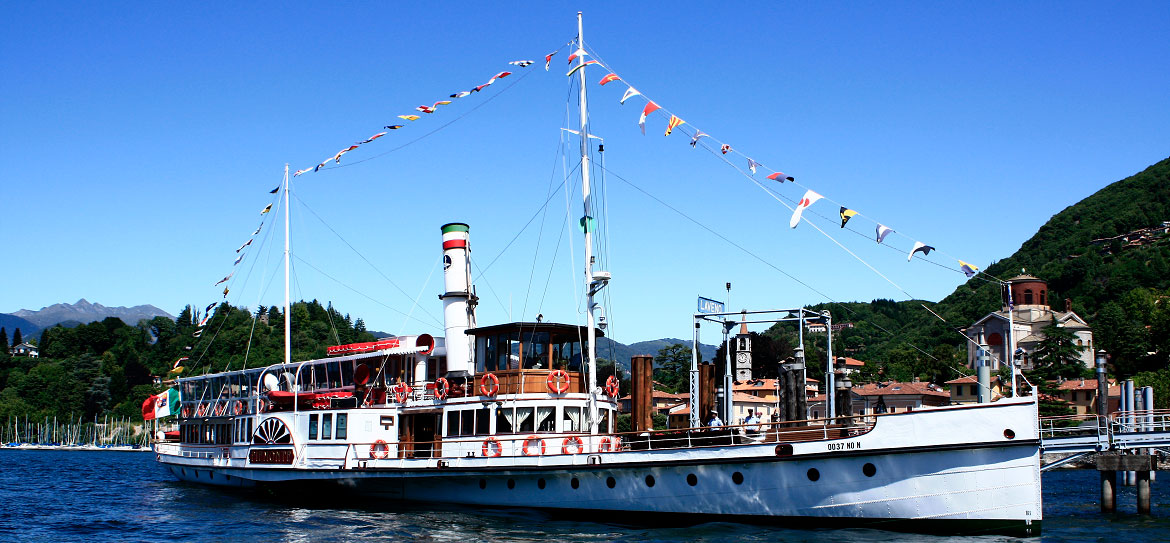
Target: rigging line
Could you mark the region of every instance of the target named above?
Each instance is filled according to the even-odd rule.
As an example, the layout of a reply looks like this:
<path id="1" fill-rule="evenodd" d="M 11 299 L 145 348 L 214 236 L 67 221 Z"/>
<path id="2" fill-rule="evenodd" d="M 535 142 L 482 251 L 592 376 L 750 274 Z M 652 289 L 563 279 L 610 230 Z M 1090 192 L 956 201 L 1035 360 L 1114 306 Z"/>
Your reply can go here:
<path id="1" fill-rule="evenodd" d="M 762 257 L 735 242 L 643 189 L 639 187 L 615 172 L 609 170 L 609 173 L 619 180 L 700 227 L 755 259 L 815 293 L 832 303 L 836 304 L 851 314 L 857 314 L 854 310 L 848 307 L 844 302 L 838 301 L 766 260 Z M 893 338 L 895 333 L 874 322 L 868 323 L 881 330 Z M 928 356 L 935 357 L 925 351 L 910 343 L 906 342 L 910 346 Z"/>
<path id="2" fill-rule="evenodd" d="M 441 253 L 435 260 L 425 282 L 420 288 L 418 295 L 416 296 L 412 305 L 399 330 L 405 330 L 410 318 L 415 308 L 419 305 L 418 303 L 427 287 L 439 262 L 443 260 Z"/>
<path id="3" fill-rule="evenodd" d="M 541 213 L 543 209 L 559 191 L 559 189 L 549 196 L 534 213 L 525 224 L 494 258 L 489 263 L 489 264 L 480 271 L 480 275 L 475 278 L 476 281 L 483 277 L 487 270 L 490 269 L 527 228 Z"/>
<path id="4" fill-rule="evenodd" d="M 411 296 L 377 267 L 327 223 L 311 208 L 302 199 L 294 196 L 299 204 L 305 208 L 339 239 L 375 271 L 390 284 L 396 288 L 404 297 L 411 300 Z M 438 323 L 438 318 L 425 309 L 422 310 L 432 319 Z"/>
<path id="5" fill-rule="evenodd" d="M 601 64 L 605 68 L 611 72 L 616 73 L 591 47 L 587 49 Z M 678 127 L 679 131 L 685 134 L 689 132 L 691 136 L 702 131 L 692 124 L 689 128 Z M 747 159 L 755 161 L 735 148 L 730 148 L 728 152 L 733 153 Z M 896 229 L 892 229 L 894 234 L 901 237 L 915 241 L 917 240 L 900 232 Z M 859 212 L 856 214 L 876 224 L 881 224 L 868 215 Z M 831 202 L 841 207 L 845 207 L 840 202 L 828 197 L 822 196 L 826 201 Z M 934 249 L 940 253 L 954 260 L 959 260 L 958 258 L 942 250 Z M 722 145 L 724 142 L 708 134 L 704 133 L 710 139 Z M 802 184 L 794 180 L 792 183 L 807 190 L 812 190 L 807 186 Z M 662 111 L 666 114 L 675 115 L 669 109 L 659 106 Z M 955 271 L 962 272 L 960 270 L 935 263 L 935 264 Z M 757 163 L 762 167 L 773 172 L 779 172 L 761 164 Z M 642 95 L 647 101 L 652 101 L 648 96 L 643 93 Z M 704 142 L 704 146 L 709 151 L 714 151 Z M 631 83 L 625 81 L 626 84 L 633 87 Z M 726 161 L 726 157 L 721 154 L 722 158 Z"/>
<path id="6" fill-rule="evenodd" d="M 330 301 L 325 309 L 326 314 L 330 323 L 330 327 L 335 339 L 336 345 L 341 345 L 341 341 L 338 334 L 336 324 L 334 323 L 333 314 L 334 310 Z"/>
<path id="7" fill-rule="evenodd" d="M 573 300 L 575 304 L 576 317 L 575 324 L 580 325 L 581 305 L 584 300 L 577 289 L 578 285 L 577 271 L 575 257 L 575 250 L 574 235 L 568 236 L 570 248 L 569 258 L 570 262 L 569 270 L 570 279 L 569 283 L 573 288 Z M 572 218 L 572 204 L 570 195 L 572 188 L 570 181 L 571 172 L 568 167 L 567 153 L 561 155 L 562 185 L 564 189 L 566 227 L 571 228 Z M 564 126 L 569 126 L 571 116 L 572 90 L 572 83 L 570 83 L 566 97 L 565 116 Z M 562 130 L 561 135 L 562 146 L 567 138 Z M 580 342 L 580 331 L 578 327 L 578 338 Z M 575 167 L 572 171 L 576 171 Z"/>
<path id="8" fill-rule="evenodd" d="M 481 279 L 497 302 L 500 306 L 502 311 L 510 317 L 511 317 L 510 307 L 505 307 L 498 294 L 494 289 L 490 281 L 483 277 L 483 271 L 480 270 L 480 274 L 473 283 L 477 283 Z M 472 262 L 472 267 L 479 271 L 478 266 L 473 259 Z"/>
<path id="9" fill-rule="evenodd" d="M 381 153 L 362 159 L 350 162 L 346 164 L 323 168 L 322 171 L 329 171 L 353 166 L 382 157 L 405 148 L 434 134 L 459 121 L 483 107 L 499 97 L 533 73 L 533 71 L 526 71 L 523 75 L 507 84 L 501 91 L 492 95 L 481 102 L 471 109 L 461 114 L 450 121 L 416 138 Z"/>
<path id="10" fill-rule="evenodd" d="M 557 242 L 554 246 L 555 248 L 553 256 L 550 263 L 548 276 L 547 276 L 543 292 L 537 310 L 538 312 L 542 312 L 544 303 L 549 289 L 549 285 L 555 269 L 555 266 L 562 240 L 564 240 L 567 223 L 567 221 L 562 221 L 561 229 L 558 235 Z"/>
<path id="11" fill-rule="evenodd" d="M 407 315 L 407 314 L 380 301 L 350 286 L 335 278 L 296 255 L 292 255 L 293 259 L 307 266 L 316 271 L 325 277 L 333 281 L 359 295 L 377 304 L 402 315 Z M 432 323 L 426 323 L 417 319 L 413 320 L 430 327 Z M 437 329 L 442 329 L 442 326 L 438 324 Z M 299 281 L 298 286 L 299 289 Z"/>
<path id="12" fill-rule="evenodd" d="M 543 235 L 543 229 L 547 216 L 548 206 L 546 205 L 541 208 L 541 220 L 536 247 L 536 249 L 533 253 L 533 260 L 530 269 L 530 275 L 521 314 L 522 315 L 526 314 L 526 310 L 529 297 L 539 255 L 540 246 Z M 564 152 L 563 145 L 564 138 L 558 138 L 557 153 L 554 157 L 548 181 L 548 187 L 546 190 L 546 198 L 550 200 L 553 193 L 556 165 L 560 157 L 559 156 Z"/>

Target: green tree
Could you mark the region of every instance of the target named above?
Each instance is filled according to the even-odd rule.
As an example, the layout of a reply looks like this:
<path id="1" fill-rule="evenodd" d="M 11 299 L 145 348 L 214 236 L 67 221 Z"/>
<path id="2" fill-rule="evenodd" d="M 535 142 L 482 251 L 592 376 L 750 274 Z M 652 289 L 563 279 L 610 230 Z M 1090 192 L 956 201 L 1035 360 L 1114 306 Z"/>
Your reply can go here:
<path id="1" fill-rule="evenodd" d="M 1035 368 L 1032 373 L 1044 380 L 1078 377 L 1084 374 L 1086 369 L 1080 361 L 1080 357 L 1084 347 L 1076 344 L 1076 336 L 1072 331 L 1055 322 L 1042 329 L 1043 339 L 1038 343 L 1034 353 L 1034 360 Z"/>
<path id="2" fill-rule="evenodd" d="M 14 331 L 12 343 L 13 346 L 20 345 L 23 341 L 21 331 L 18 326 Z"/>
<path id="3" fill-rule="evenodd" d="M 4 353 L 7 353 L 7 348 L 11 345 L 9 342 L 7 333 L 6 328 L 0 326 L 0 343 L 4 348 Z"/>
<path id="4" fill-rule="evenodd" d="M 667 392 L 676 393 L 681 390 L 689 388 L 689 371 L 692 358 L 692 349 L 678 342 L 660 349 L 654 359 L 654 364 L 656 368 L 653 373 L 653 380 L 665 387 Z"/>

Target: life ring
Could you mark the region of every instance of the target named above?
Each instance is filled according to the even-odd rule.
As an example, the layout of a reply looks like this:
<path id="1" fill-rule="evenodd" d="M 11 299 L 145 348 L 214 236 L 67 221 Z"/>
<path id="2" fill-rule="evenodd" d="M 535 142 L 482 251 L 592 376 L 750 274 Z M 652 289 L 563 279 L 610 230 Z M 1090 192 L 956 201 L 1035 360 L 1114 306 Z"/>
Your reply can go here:
<path id="1" fill-rule="evenodd" d="M 583 442 L 579 436 L 571 436 L 564 439 L 562 446 L 562 454 L 580 454 L 584 449 Z"/>
<path id="2" fill-rule="evenodd" d="M 481 378 L 480 391 L 483 396 L 493 397 L 499 392 L 499 379 L 492 373 L 486 373 Z"/>
<path id="3" fill-rule="evenodd" d="M 545 440 L 538 437 L 538 436 L 533 435 L 524 439 L 522 443 L 522 454 L 525 456 L 537 456 L 544 455 L 546 451 L 546 447 Z M 529 451 L 529 444 L 534 440 L 540 444 L 539 453 Z"/>
<path id="4" fill-rule="evenodd" d="M 386 441 L 382 440 L 376 440 L 370 447 L 370 459 L 383 459 L 388 458 L 390 450 Z"/>
<path id="5" fill-rule="evenodd" d="M 610 375 L 606 381 L 605 388 L 605 392 L 608 396 L 613 397 L 617 397 L 619 392 L 620 387 L 620 383 L 618 379 L 614 375 Z"/>
<path id="6" fill-rule="evenodd" d="M 405 403 L 412 390 L 410 386 L 405 383 L 399 383 L 394 386 L 394 397 L 397 403 Z"/>
<path id="7" fill-rule="evenodd" d="M 203 417 L 207 414 L 208 406 L 206 403 L 200 403 L 195 414 L 199 417 Z"/>
<path id="8" fill-rule="evenodd" d="M 614 436 L 611 441 L 611 437 L 603 437 L 600 441 L 598 448 L 599 452 L 612 452 L 620 451 L 621 447 L 621 441 L 620 437 Z"/>
<path id="9" fill-rule="evenodd" d="M 444 377 L 439 377 L 435 382 L 435 397 L 441 400 L 447 398 L 450 393 L 450 383 Z"/>
<path id="10" fill-rule="evenodd" d="M 546 380 L 546 384 L 551 391 L 558 394 L 566 392 L 569 388 L 570 384 L 570 377 L 566 371 L 558 369 L 551 371 Z"/>
<path id="11" fill-rule="evenodd" d="M 242 401 L 238 400 L 233 404 L 233 413 L 238 416 L 244 412 L 244 405 Z"/>
<path id="12" fill-rule="evenodd" d="M 214 409 L 215 416 L 221 416 L 225 413 L 227 405 L 222 402 L 218 402 Z"/>
<path id="13" fill-rule="evenodd" d="M 191 414 L 191 410 L 190 406 L 183 406 L 180 411 L 182 419 L 183 418 L 189 418 Z"/>
<path id="14" fill-rule="evenodd" d="M 502 447 L 498 440 L 492 436 L 484 440 L 481 450 L 483 457 L 499 457 L 502 453 Z"/>
<path id="15" fill-rule="evenodd" d="M 269 408 L 268 403 L 265 399 L 260 399 L 257 403 L 257 408 L 259 413 L 265 413 Z"/>

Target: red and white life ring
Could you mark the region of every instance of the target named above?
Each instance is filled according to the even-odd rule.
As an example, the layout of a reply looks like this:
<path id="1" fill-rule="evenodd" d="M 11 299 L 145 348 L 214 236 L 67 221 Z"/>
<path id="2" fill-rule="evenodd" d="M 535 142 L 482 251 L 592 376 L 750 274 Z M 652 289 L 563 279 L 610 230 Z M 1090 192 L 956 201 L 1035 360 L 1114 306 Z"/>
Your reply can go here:
<path id="1" fill-rule="evenodd" d="M 238 400 L 233 404 L 233 413 L 238 416 L 244 412 L 244 405 L 242 401 Z"/>
<path id="2" fill-rule="evenodd" d="M 444 377 L 439 377 L 434 384 L 436 398 L 441 400 L 447 398 L 450 393 L 450 383 Z"/>
<path id="3" fill-rule="evenodd" d="M 394 386 L 394 397 L 397 403 L 405 403 L 412 390 L 410 386 L 405 383 L 399 383 Z"/>
<path id="4" fill-rule="evenodd" d="M 570 384 L 570 377 L 566 371 L 558 369 L 551 371 L 546 380 L 546 384 L 551 391 L 558 394 L 566 392 L 569 388 Z"/>
<path id="5" fill-rule="evenodd" d="M 502 453 L 502 446 L 497 439 L 493 437 L 490 437 L 484 440 L 481 450 L 483 457 L 499 457 Z"/>
<path id="6" fill-rule="evenodd" d="M 621 447 L 621 441 L 620 437 L 615 436 L 611 438 L 609 437 L 603 437 L 600 441 L 598 448 L 599 452 L 603 452 L 620 451 Z"/>
<path id="7" fill-rule="evenodd" d="M 222 416 L 226 412 L 227 408 L 227 404 L 223 402 L 218 402 L 214 409 L 214 416 Z"/>
<path id="8" fill-rule="evenodd" d="M 561 450 L 562 454 L 580 454 L 584 449 L 583 442 L 579 436 L 571 436 L 564 439 Z"/>
<path id="9" fill-rule="evenodd" d="M 610 397 L 616 398 L 618 395 L 620 387 L 620 383 L 618 379 L 614 375 L 610 375 L 606 380 L 605 389 L 605 393 Z"/>
<path id="10" fill-rule="evenodd" d="M 531 435 L 524 439 L 522 443 L 522 454 L 525 456 L 537 456 L 544 455 L 546 451 L 546 447 L 545 440 L 535 435 Z M 535 452 L 535 443 L 533 446 L 534 450 L 530 452 L 529 447 L 534 441 L 539 444 L 539 453 Z"/>
<path id="11" fill-rule="evenodd" d="M 189 418 L 191 414 L 191 410 L 190 406 L 183 406 L 180 411 L 182 419 L 183 418 Z"/>
<path id="12" fill-rule="evenodd" d="M 197 409 L 196 414 L 197 416 L 202 417 L 206 415 L 208 410 L 208 403 L 200 403 Z"/>
<path id="13" fill-rule="evenodd" d="M 499 379 L 492 373 L 486 373 L 481 377 L 480 384 L 480 391 L 483 396 L 493 397 L 499 392 Z"/>
<path id="14" fill-rule="evenodd" d="M 376 440 L 370 447 L 370 459 L 384 459 L 389 457 L 390 449 L 386 441 L 382 440 Z"/>

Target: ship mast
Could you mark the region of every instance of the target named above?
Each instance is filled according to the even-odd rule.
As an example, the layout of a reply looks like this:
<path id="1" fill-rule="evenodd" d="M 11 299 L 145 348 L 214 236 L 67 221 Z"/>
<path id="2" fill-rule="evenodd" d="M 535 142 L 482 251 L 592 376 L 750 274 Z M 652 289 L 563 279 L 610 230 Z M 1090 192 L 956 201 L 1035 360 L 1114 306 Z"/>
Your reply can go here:
<path id="1" fill-rule="evenodd" d="M 291 326 L 289 274 L 290 249 L 289 228 L 289 185 L 288 164 L 286 163 L 284 170 L 283 188 L 284 206 L 284 295 L 284 362 L 289 363 L 291 359 Z"/>
<path id="2" fill-rule="evenodd" d="M 586 60 L 582 56 L 578 56 L 579 98 L 582 188 L 584 215 L 581 221 L 585 239 L 585 266 L 587 318 L 587 343 L 588 355 L 587 362 L 590 421 L 590 434 L 599 434 L 599 415 L 597 403 L 597 365 L 596 361 L 595 294 L 605 287 L 608 280 L 608 274 L 600 271 L 595 277 L 592 237 L 595 222 L 591 212 L 590 194 L 591 194 L 588 120 L 585 70 L 581 67 Z M 578 11 L 578 25 L 577 48 L 583 49 L 583 30 L 582 13 Z"/>

